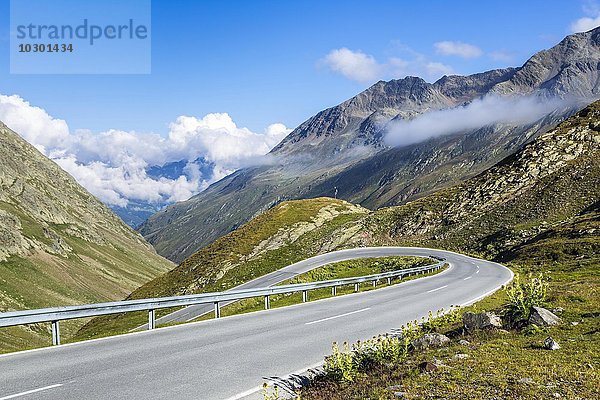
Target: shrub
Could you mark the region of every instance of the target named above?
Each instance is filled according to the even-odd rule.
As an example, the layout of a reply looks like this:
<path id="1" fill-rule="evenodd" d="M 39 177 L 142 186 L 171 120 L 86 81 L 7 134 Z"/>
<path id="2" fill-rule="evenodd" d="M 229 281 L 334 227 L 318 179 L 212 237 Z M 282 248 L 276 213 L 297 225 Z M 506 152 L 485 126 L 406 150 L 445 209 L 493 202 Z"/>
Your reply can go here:
<path id="1" fill-rule="evenodd" d="M 357 370 L 362 370 L 374 365 L 398 362 L 404 355 L 402 343 L 398 337 L 386 335 L 380 335 L 366 341 L 358 341 L 353 346 L 353 362 Z"/>
<path id="2" fill-rule="evenodd" d="M 403 347 L 403 351 L 406 355 L 408 353 L 411 343 L 416 339 L 421 336 L 422 332 L 422 327 L 416 320 L 408 323 L 402 326 L 400 330 L 400 339 Z"/>
<path id="3" fill-rule="evenodd" d="M 506 289 L 508 301 L 504 308 L 506 316 L 512 321 L 516 321 L 529 318 L 532 307 L 543 305 L 547 295 L 548 285 L 547 278 L 542 274 L 535 276 L 529 275 L 527 280 L 521 281 L 519 275 L 516 275 L 513 281 Z"/>
<path id="4" fill-rule="evenodd" d="M 384 365 L 404 361 L 409 354 L 411 343 L 423 334 L 424 328 L 433 330 L 441 328 L 443 324 L 456 322 L 460 317 L 458 309 L 453 307 L 447 314 L 443 309 L 438 311 L 435 316 L 431 313 L 426 321 L 420 323 L 416 321 L 410 322 L 402 326 L 395 335 L 379 335 L 365 341 L 358 341 L 352 345 L 352 351 L 346 341 L 342 349 L 334 342 L 332 348 L 332 354 L 325 357 L 324 369 L 327 377 L 333 380 L 344 382 L 352 382 L 364 371 L 376 365 Z"/>
<path id="5" fill-rule="evenodd" d="M 439 332 L 440 329 L 448 325 L 451 325 L 461 320 L 461 316 L 459 312 L 459 306 L 451 306 L 447 313 L 443 308 L 437 311 L 435 315 L 430 311 L 428 317 L 423 319 L 421 325 L 421 329 L 426 333 Z"/>
<path id="6" fill-rule="evenodd" d="M 548 330 L 544 327 L 539 327 L 534 324 L 533 324 L 526 326 L 522 331 L 525 336 L 533 336 L 541 334 L 547 334 Z"/>
<path id="7" fill-rule="evenodd" d="M 332 346 L 332 355 L 325 357 L 324 370 L 328 377 L 332 378 L 335 380 L 347 382 L 352 382 L 356 377 L 358 372 L 355 364 L 353 360 L 353 355 L 347 342 L 344 342 L 343 348 L 341 351 L 335 341 Z"/>

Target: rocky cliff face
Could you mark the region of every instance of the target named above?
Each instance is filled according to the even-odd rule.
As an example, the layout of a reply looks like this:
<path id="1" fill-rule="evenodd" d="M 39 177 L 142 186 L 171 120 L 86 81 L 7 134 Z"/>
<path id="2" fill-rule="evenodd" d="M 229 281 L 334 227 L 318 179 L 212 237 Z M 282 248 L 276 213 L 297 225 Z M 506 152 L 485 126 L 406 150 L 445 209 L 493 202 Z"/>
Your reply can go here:
<path id="1" fill-rule="evenodd" d="M 335 107 L 322 111 L 299 126 L 271 152 L 278 163 L 272 166 L 249 168 L 234 173 L 188 201 L 176 204 L 156 214 L 140 227 L 140 231 L 155 247 L 159 253 L 175 261 L 179 261 L 263 211 L 283 200 L 335 195 L 370 208 L 401 204 L 418 198 L 476 175 L 518 149 L 524 144 L 555 126 L 575 111 L 587 99 L 598 97 L 599 86 L 598 73 L 600 54 L 598 42 L 599 28 L 590 32 L 572 35 L 551 49 L 536 54 L 521 67 L 490 71 L 475 75 L 445 77 L 432 84 L 414 77 L 377 83 L 358 95 Z M 391 148 L 383 141 L 389 121 L 411 118 L 430 111 L 462 106 L 487 94 L 504 95 L 535 95 L 541 98 L 557 97 L 572 100 L 571 107 L 566 106 L 535 121 L 520 125 L 495 124 L 428 140 L 409 146 Z"/>
<path id="2" fill-rule="evenodd" d="M 105 206 L 79 185 L 67 173 L 0 122 L 0 311 L 122 299 L 143 283 L 172 268 L 172 264 L 156 254 L 153 248 L 136 232 L 127 226 Z M 14 328 L 12 337 L 7 329 L 0 332 L 0 345 L 20 347 L 16 338 L 31 335 L 34 343 L 46 333 Z"/>
<path id="3" fill-rule="evenodd" d="M 402 206 L 383 209 L 375 213 L 364 223 L 373 232 L 379 232 L 394 242 L 420 243 L 435 246 L 461 248 L 496 256 L 538 239 L 549 233 L 559 231 L 566 225 L 576 225 L 585 220 L 598 222 L 598 205 L 600 198 L 600 102 L 596 102 L 581 111 L 551 131 L 539 137 L 519 151 L 483 173 L 465 182 Z M 595 238 L 595 249 L 589 255 L 594 255 L 598 250 L 600 231 L 593 230 L 581 233 Z"/>
<path id="4" fill-rule="evenodd" d="M 293 131 L 276 147 L 272 150 L 272 154 L 281 157 L 304 153 L 317 154 L 324 157 L 330 157 L 358 146 L 386 147 L 382 141 L 385 124 L 394 119 L 408 119 L 425 112 L 453 107 L 469 101 L 488 92 L 497 84 L 513 76 L 516 70 L 511 67 L 467 76 L 445 76 L 435 83 L 431 84 L 418 77 L 410 77 L 386 82 L 380 81 L 358 95 L 336 106 L 323 111 L 306 121 Z"/>

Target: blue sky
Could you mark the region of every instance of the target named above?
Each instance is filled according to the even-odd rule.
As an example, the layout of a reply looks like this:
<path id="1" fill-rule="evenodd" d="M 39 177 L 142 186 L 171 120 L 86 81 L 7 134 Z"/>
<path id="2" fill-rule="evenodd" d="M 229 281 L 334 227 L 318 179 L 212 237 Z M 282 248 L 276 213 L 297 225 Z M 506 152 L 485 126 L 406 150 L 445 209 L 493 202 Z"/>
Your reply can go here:
<path id="1" fill-rule="evenodd" d="M 330 70 L 321 60 L 333 50 L 343 48 L 363 52 L 384 65 L 390 58 L 408 59 L 417 52 L 430 61 L 444 64 L 457 73 L 466 74 L 509 65 L 520 65 L 533 53 L 554 44 L 570 32 L 569 26 L 574 21 L 595 11 L 593 3 L 569 0 L 487 1 L 265 1 L 212 1 L 156 0 L 152 2 L 152 75 L 90 75 L 86 76 L 32 75 L 9 75 L 8 58 L 9 0 L 0 0 L 0 94 L 17 94 L 33 104 L 43 107 L 54 117 L 65 119 L 72 129 L 85 128 L 100 132 L 112 128 L 166 134 L 170 122 L 180 115 L 202 116 L 212 112 L 227 112 L 237 124 L 261 133 L 270 123 L 280 122 L 292 128 L 321 109 L 338 103 L 367 87 L 377 79 L 356 82 Z M 436 53 L 434 42 L 458 41 L 474 45 L 483 51 L 480 57 L 466 58 Z M 493 52 L 502 52 L 501 57 L 494 59 L 489 55 Z M 384 78 L 394 77 L 390 71 Z"/>

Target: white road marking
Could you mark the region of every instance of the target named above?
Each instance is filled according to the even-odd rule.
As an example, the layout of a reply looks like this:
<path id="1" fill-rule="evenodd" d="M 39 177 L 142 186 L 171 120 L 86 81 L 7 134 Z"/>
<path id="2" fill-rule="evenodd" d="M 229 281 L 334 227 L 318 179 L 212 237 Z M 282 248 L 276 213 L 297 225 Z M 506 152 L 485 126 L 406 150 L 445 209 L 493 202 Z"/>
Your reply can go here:
<path id="1" fill-rule="evenodd" d="M 263 389 L 262 385 L 237 394 L 226 399 L 227 400 L 237 400 L 242 399 L 253 394 L 254 393 L 258 392 Z M 297 375 L 301 375 L 305 373 L 309 370 L 314 369 L 323 365 L 323 361 L 321 361 L 308 367 L 303 368 L 295 372 L 286 375 L 280 378 L 282 380 L 286 380 L 293 376 Z M 273 382 L 266 382 L 269 387 L 273 386 Z M 262 378 L 265 379 L 267 378 Z"/>
<path id="2" fill-rule="evenodd" d="M 366 308 L 350 312 L 330 317 L 318 320 L 305 323 L 305 325 L 310 325 L 335 319 L 354 314 L 370 310 L 370 306 Z"/>
<path id="3" fill-rule="evenodd" d="M 462 280 L 467 280 L 472 278 L 472 276 L 470 276 L 465 278 Z"/>
<path id="4" fill-rule="evenodd" d="M 3 397 L 0 398 L 0 400 L 6 400 L 15 398 L 39 392 L 46 390 L 63 386 L 62 384 L 56 384 L 44 387 L 23 392 Z"/>
<path id="5" fill-rule="evenodd" d="M 445 288 L 449 285 L 447 285 L 434 289 L 427 291 L 427 293 L 429 293 L 434 292 Z"/>
<path id="6" fill-rule="evenodd" d="M 237 394 L 226 399 L 227 400 L 237 400 L 242 399 L 262 390 L 263 386 L 258 386 L 243 392 Z"/>
<path id="7" fill-rule="evenodd" d="M 477 270 L 476 273 L 477 274 L 481 271 Z"/>
<path id="8" fill-rule="evenodd" d="M 195 316 L 191 318 L 186 320 L 186 322 L 190 322 L 194 320 L 199 318 L 201 316 L 197 315 L 199 316 Z M 201 314 L 204 315 L 206 314 Z"/>

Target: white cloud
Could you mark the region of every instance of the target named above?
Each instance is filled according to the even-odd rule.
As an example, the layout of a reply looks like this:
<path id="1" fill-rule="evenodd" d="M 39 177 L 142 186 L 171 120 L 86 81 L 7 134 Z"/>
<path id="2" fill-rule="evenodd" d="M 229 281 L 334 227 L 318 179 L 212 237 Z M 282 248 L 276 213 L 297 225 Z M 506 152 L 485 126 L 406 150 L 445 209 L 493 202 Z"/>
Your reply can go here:
<path id="1" fill-rule="evenodd" d="M 366 82 L 376 80 L 381 75 L 383 67 L 378 63 L 373 56 L 364 53 L 360 51 L 355 51 L 345 48 L 341 48 L 333 50 L 324 57 L 323 62 L 333 71 L 340 73 L 349 79 L 361 82 Z"/>
<path id="2" fill-rule="evenodd" d="M 480 57 L 482 53 L 481 49 L 471 44 L 455 41 L 442 41 L 434 44 L 435 49 L 438 54 L 446 55 L 457 56 L 464 58 L 475 58 Z"/>
<path id="3" fill-rule="evenodd" d="M 427 76 L 437 76 L 439 77 L 443 75 L 449 75 L 454 73 L 453 68 L 448 65 L 437 62 L 426 62 L 425 65 L 425 69 Z"/>
<path id="4" fill-rule="evenodd" d="M 450 66 L 437 62 L 433 62 L 423 55 L 413 51 L 403 46 L 402 51 L 408 53 L 409 58 L 391 57 L 386 62 L 382 63 L 378 62 L 375 58 L 360 51 L 354 51 L 344 48 L 333 50 L 320 62 L 335 72 L 339 73 L 349 79 L 361 82 L 371 82 L 380 79 L 402 78 L 406 76 L 418 76 L 428 80 L 436 80 L 443 75 L 453 74 L 453 70 Z"/>
<path id="5" fill-rule="evenodd" d="M 571 32 L 576 33 L 581 32 L 585 32 L 600 26 L 600 15 L 594 17 L 583 17 L 573 22 L 570 27 Z"/>
<path id="6" fill-rule="evenodd" d="M 167 137 L 152 133 L 127 132 L 115 129 L 98 133 L 85 130 L 70 132 L 66 122 L 52 117 L 45 110 L 33 106 L 18 96 L 0 96 L 0 120 L 57 163 L 93 194 L 108 204 L 126 206 L 128 199 L 148 201 L 159 204 L 184 200 L 204 189 L 211 183 L 243 166 L 255 163 L 291 131 L 282 124 L 272 124 L 262 133 L 255 133 L 246 128 L 238 127 L 227 113 L 208 114 L 202 118 L 190 116 L 181 116 L 171 123 Z M 174 179 L 154 179 L 146 174 L 147 167 L 182 160 L 188 160 L 184 175 Z M 198 165 L 192 161 L 202 158 L 212 165 L 212 171 L 203 175 Z"/>
<path id="7" fill-rule="evenodd" d="M 493 51 L 489 53 L 489 56 L 492 60 L 501 62 L 508 63 L 512 62 L 514 59 L 514 53 L 506 51 Z"/>
<path id="8" fill-rule="evenodd" d="M 600 26 L 600 8 L 595 1 L 589 1 L 584 4 L 582 8 L 585 16 L 576 20 L 571 23 L 570 27 L 570 31 L 573 33 L 585 32 Z"/>
<path id="9" fill-rule="evenodd" d="M 15 95 L 9 96 L 0 95 L 0 121 L 4 122 L 16 131 L 24 133 L 20 134 L 29 142 L 34 144 L 39 149 L 43 149 L 47 147 L 56 147 L 68 139 L 69 135 L 69 130 L 67 124 L 64 120 L 56 119 L 49 116 L 43 109 L 32 106 L 20 97 Z"/>
<path id="10" fill-rule="evenodd" d="M 389 63 L 389 70 L 394 77 L 417 76 L 432 80 L 436 80 L 444 75 L 449 75 L 454 73 L 452 67 L 438 62 L 434 62 L 430 61 L 418 53 L 413 59 L 407 60 L 396 57 L 390 58 Z"/>
<path id="11" fill-rule="evenodd" d="M 550 112 L 559 108 L 565 104 L 558 100 L 549 100 L 536 97 L 502 97 L 494 95 L 490 95 L 472 102 L 465 106 L 442 110 L 428 112 L 410 120 L 402 120 L 392 123 L 388 128 L 385 141 L 391 146 L 403 146 L 421 142 L 431 138 L 471 131 L 485 126 L 497 124 L 522 125 L 535 122 Z"/>

